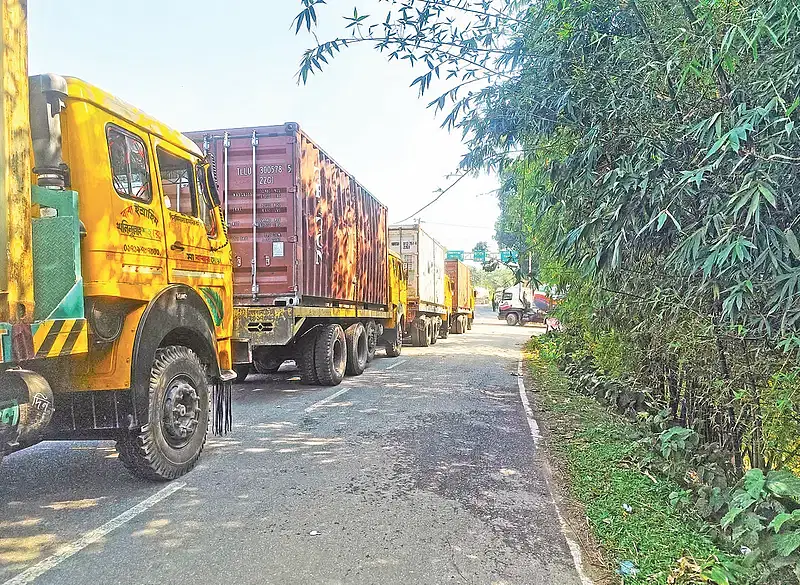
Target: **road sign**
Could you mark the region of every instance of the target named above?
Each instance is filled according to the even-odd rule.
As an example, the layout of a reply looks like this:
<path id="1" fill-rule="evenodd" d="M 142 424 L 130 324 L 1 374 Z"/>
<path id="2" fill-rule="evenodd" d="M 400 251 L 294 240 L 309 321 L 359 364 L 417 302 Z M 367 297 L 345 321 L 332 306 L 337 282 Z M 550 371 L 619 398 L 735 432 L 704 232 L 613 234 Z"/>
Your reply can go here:
<path id="1" fill-rule="evenodd" d="M 476 262 L 485 262 L 486 260 L 486 251 L 484 250 L 473 250 L 473 260 Z"/>
<path id="2" fill-rule="evenodd" d="M 518 252 L 514 250 L 500 250 L 500 259 L 502 262 L 517 261 L 518 259 Z"/>
<path id="3" fill-rule="evenodd" d="M 463 250 L 449 250 L 446 255 L 446 259 L 451 260 L 457 260 L 464 261 L 464 254 L 465 254 Z"/>

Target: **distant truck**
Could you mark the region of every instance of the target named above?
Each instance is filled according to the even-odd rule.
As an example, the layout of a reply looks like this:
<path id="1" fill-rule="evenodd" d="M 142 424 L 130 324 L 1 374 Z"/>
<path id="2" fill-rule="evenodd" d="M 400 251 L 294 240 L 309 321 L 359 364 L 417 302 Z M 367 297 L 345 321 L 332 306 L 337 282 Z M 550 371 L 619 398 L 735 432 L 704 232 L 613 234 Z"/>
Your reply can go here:
<path id="1" fill-rule="evenodd" d="M 360 375 L 381 344 L 389 356 L 400 355 L 406 317 L 406 289 L 401 258 L 388 252 L 387 209 L 299 128 L 295 122 L 281 125 L 194 131 L 187 133 L 213 163 L 233 253 L 234 320 L 232 345 L 234 369 L 240 382 L 252 371 L 267 373 L 276 371 L 286 359 L 296 361 L 304 384 L 338 385 L 345 374 Z"/>
<path id="2" fill-rule="evenodd" d="M 530 323 L 544 323 L 548 312 L 553 307 L 553 300 L 544 292 L 536 291 L 519 283 L 518 284 L 504 289 L 502 293 L 502 299 L 499 306 L 498 319 L 505 320 L 507 324 L 512 326 Z"/>
<path id="3" fill-rule="evenodd" d="M 450 292 L 452 300 L 449 304 L 451 308 L 443 330 L 442 337 L 446 338 L 449 333 L 461 334 L 471 329 L 474 318 L 475 292 L 473 288 L 469 267 L 459 260 L 445 260 L 445 270 L 451 288 Z"/>
<path id="4" fill-rule="evenodd" d="M 395 226 L 389 227 L 389 246 L 391 250 L 401 255 L 408 278 L 408 305 L 406 309 L 406 316 L 408 323 L 407 331 L 411 344 L 415 346 L 427 346 L 435 344 L 440 335 L 443 325 L 447 322 L 449 297 L 446 293 L 445 276 L 445 248 L 423 230 L 419 223 L 409 225 Z"/>

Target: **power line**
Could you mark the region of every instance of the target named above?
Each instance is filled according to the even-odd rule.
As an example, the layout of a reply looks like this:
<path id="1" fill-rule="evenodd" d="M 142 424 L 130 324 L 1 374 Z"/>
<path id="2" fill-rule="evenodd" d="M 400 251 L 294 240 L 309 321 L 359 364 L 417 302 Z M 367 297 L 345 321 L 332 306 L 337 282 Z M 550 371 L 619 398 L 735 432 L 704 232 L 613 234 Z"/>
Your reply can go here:
<path id="1" fill-rule="evenodd" d="M 432 205 L 436 202 L 445 194 L 461 181 L 461 180 L 467 176 L 467 173 L 465 173 L 460 176 L 452 183 L 448 187 L 443 190 L 432 200 L 424 206 L 404 219 L 397 222 L 396 223 L 400 224 L 405 222 L 417 215 Z"/>

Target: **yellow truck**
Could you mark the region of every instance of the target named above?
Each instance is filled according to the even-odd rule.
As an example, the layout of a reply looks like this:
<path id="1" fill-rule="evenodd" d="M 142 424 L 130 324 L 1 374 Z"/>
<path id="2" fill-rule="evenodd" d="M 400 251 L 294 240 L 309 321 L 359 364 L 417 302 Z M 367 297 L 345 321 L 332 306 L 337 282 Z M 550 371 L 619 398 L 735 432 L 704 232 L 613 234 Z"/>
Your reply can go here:
<path id="1" fill-rule="evenodd" d="M 9 252 L 0 261 L 0 457 L 46 439 L 114 439 L 121 462 L 137 475 L 156 480 L 171 480 L 193 468 L 204 446 L 211 417 L 215 432 L 225 432 L 230 426 L 232 304 L 231 251 L 210 166 L 194 142 L 115 97 L 81 80 L 50 74 L 27 77 L 26 17 L 24 2 L 1 0 L 3 93 L 0 99 L 5 126 L 0 134 L 0 190 L 0 245 Z"/>

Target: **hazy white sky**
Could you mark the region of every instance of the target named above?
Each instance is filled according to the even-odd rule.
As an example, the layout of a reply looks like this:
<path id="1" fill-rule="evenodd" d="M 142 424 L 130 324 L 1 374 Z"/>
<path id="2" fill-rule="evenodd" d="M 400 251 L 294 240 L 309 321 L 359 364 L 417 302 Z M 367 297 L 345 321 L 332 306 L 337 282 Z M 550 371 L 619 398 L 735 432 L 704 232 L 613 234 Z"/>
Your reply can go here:
<path id="1" fill-rule="evenodd" d="M 298 122 L 308 134 L 389 207 L 390 221 L 399 221 L 429 202 L 437 188 L 449 185 L 446 175 L 454 171 L 464 150 L 459 138 L 439 128 L 440 123 L 408 84 L 416 76 L 406 64 L 389 63 L 369 46 L 346 49 L 324 73 L 313 76 L 305 86 L 297 86 L 295 76 L 302 51 L 313 41 L 306 34 L 296 36 L 289 25 L 300 8 L 299 0 L 142 0 L 30 0 L 29 7 L 30 73 L 52 72 L 80 77 L 122 98 L 164 122 L 183 131 L 213 128 Z M 464 180 L 420 216 L 430 232 L 448 248 L 469 250 L 479 240 L 491 240 L 498 207 L 492 191 L 497 185 L 492 177 Z M 322 39 L 342 29 L 340 15 L 352 10 L 353 2 L 369 5 L 369 0 L 329 0 L 330 6 L 321 7 Z"/>

